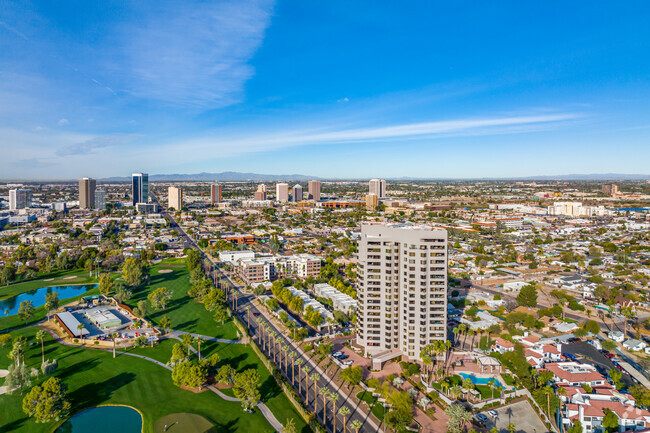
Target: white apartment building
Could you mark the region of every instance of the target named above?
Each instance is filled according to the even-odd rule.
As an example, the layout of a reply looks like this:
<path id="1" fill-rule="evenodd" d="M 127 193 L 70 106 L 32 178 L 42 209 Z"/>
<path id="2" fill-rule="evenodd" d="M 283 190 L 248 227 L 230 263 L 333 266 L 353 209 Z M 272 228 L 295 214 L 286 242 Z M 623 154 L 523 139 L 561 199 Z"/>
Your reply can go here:
<path id="1" fill-rule="evenodd" d="M 334 287 L 326 283 L 322 283 L 318 284 L 315 284 L 313 288 L 314 293 L 317 297 L 329 299 L 332 301 L 332 306 L 334 310 L 341 311 L 349 315 L 355 312 L 357 307 L 357 301 L 349 295 L 342 293 Z"/>
<path id="2" fill-rule="evenodd" d="M 14 189 L 9 191 L 9 210 L 14 210 L 27 208 L 31 207 L 32 203 L 32 191 L 29 189 Z"/>
<path id="3" fill-rule="evenodd" d="M 369 181 L 369 194 L 375 194 L 379 199 L 386 197 L 387 188 L 385 180 L 381 179 L 373 179 Z"/>
<path id="4" fill-rule="evenodd" d="M 279 202 L 287 202 L 289 199 L 289 187 L 287 183 L 280 183 L 276 184 L 276 201 Z"/>
<path id="5" fill-rule="evenodd" d="M 548 207 L 548 215 L 553 216 L 585 217 L 603 216 L 609 213 L 603 206 L 583 206 L 581 202 L 555 202 L 554 204 Z"/>
<path id="6" fill-rule="evenodd" d="M 178 187 L 170 186 L 168 189 L 168 208 L 177 210 L 181 210 L 183 206 L 183 189 Z"/>
<path id="7" fill-rule="evenodd" d="M 223 251 L 219 252 L 219 261 L 223 262 L 227 262 L 233 265 L 237 265 L 239 261 L 245 261 L 254 259 L 256 255 L 254 251 L 245 250 L 239 251 L 235 250 L 233 251 Z"/>
<path id="8" fill-rule="evenodd" d="M 279 272 L 285 274 L 297 276 L 302 278 L 306 278 L 312 276 L 318 276 L 321 268 L 321 257 L 309 254 L 294 254 L 296 255 L 278 257 L 276 262 Z"/>
<path id="9" fill-rule="evenodd" d="M 357 344 L 364 347 L 366 353 L 374 354 L 389 350 L 398 350 L 411 360 L 420 360 L 421 349 L 435 340 L 447 340 L 447 231 L 441 228 L 393 224 L 362 225 L 358 249 L 358 303 Z"/>

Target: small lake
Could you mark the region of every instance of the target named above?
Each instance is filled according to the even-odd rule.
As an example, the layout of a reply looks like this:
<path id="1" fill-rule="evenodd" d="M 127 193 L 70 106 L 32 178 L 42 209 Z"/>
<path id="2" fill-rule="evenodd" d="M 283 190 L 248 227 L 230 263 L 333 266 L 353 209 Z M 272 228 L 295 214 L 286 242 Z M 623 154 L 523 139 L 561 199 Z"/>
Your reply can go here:
<path id="1" fill-rule="evenodd" d="M 116 432 L 123 433 L 141 433 L 143 423 L 141 415 L 135 410 L 129 407 L 113 406 L 106 406 L 89 409 L 75 415 L 64 423 L 60 428 L 56 430 L 56 433 L 112 433 Z"/>
<path id="2" fill-rule="evenodd" d="M 0 317 L 17 314 L 21 301 L 32 301 L 35 308 L 45 304 L 46 295 L 50 293 L 55 292 L 59 294 L 58 298 L 61 300 L 81 295 L 89 290 L 98 286 L 99 285 L 93 284 L 88 285 L 60 286 L 45 287 L 26 292 L 10 298 L 0 301 Z M 8 314 L 4 313 L 8 310 Z"/>

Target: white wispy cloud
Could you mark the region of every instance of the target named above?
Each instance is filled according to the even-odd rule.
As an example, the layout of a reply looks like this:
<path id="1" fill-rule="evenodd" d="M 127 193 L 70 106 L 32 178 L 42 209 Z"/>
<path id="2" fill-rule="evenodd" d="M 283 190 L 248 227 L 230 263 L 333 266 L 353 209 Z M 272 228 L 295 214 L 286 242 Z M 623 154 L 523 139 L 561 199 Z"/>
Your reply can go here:
<path id="1" fill-rule="evenodd" d="M 165 148 L 199 151 L 205 156 L 211 155 L 232 156 L 241 154 L 266 151 L 296 146 L 377 141 L 397 141 L 441 137 L 471 135 L 517 134 L 536 131 L 569 121 L 579 119 L 583 115 L 571 113 L 499 117 L 493 118 L 474 118 L 414 123 L 377 127 L 335 130 L 315 129 L 265 133 L 252 135 L 223 137 L 211 136 L 170 143 Z"/>
<path id="2" fill-rule="evenodd" d="M 120 64 L 119 68 L 112 71 L 116 79 L 123 78 L 119 85 L 130 94 L 147 99 L 153 99 L 176 105 L 184 105 L 213 108 L 227 105 L 239 100 L 244 84 L 255 72 L 248 62 L 262 43 L 265 31 L 270 22 L 272 5 L 269 1 L 243 1 L 202 2 L 195 5 L 182 2 L 156 2 L 155 7 L 149 4 L 138 19 L 123 26 L 120 31 L 122 44 L 112 64 Z"/>

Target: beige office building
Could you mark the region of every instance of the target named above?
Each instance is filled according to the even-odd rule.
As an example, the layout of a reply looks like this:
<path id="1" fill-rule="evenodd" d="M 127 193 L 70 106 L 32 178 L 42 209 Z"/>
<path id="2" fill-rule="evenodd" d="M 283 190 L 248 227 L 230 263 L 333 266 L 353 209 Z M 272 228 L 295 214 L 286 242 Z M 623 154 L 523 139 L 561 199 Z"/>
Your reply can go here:
<path id="1" fill-rule="evenodd" d="M 91 178 L 84 178 L 79 180 L 79 209 L 91 209 L 95 208 L 95 202 L 96 180 Z"/>
<path id="2" fill-rule="evenodd" d="M 378 206 L 379 202 L 378 197 L 376 194 L 372 193 L 366 196 L 366 209 L 370 211 L 375 211 Z"/>
<path id="3" fill-rule="evenodd" d="M 211 205 L 214 206 L 217 204 L 222 202 L 222 184 L 218 184 L 214 183 L 216 184 L 211 184 L 210 188 L 211 194 Z"/>
<path id="4" fill-rule="evenodd" d="M 168 208 L 177 210 L 181 210 L 183 206 L 183 190 L 182 188 L 170 186 L 168 189 Z"/>
<path id="5" fill-rule="evenodd" d="M 447 340 L 447 231 L 441 228 L 393 224 L 362 225 L 361 236 L 358 246 L 358 300 L 357 343 L 370 355 L 388 351 L 406 356 L 411 360 L 421 361 L 420 354 L 423 348 L 434 340 Z"/>
<path id="6" fill-rule="evenodd" d="M 276 184 L 276 201 L 279 202 L 287 202 L 289 199 L 289 187 L 287 183 L 280 183 Z"/>
<path id="7" fill-rule="evenodd" d="M 309 196 L 308 198 L 313 200 L 316 201 L 320 201 L 321 195 L 321 182 L 319 181 L 313 180 L 308 182 L 308 192 Z"/>
<path id="8" fill-rule="evenodd" d="M 296 184 L 293 188 L 292 193 L 292 201 L 294 202 L 298 202 L 303 200 L 303 189 L 301 185 L 300 184 Z"/>

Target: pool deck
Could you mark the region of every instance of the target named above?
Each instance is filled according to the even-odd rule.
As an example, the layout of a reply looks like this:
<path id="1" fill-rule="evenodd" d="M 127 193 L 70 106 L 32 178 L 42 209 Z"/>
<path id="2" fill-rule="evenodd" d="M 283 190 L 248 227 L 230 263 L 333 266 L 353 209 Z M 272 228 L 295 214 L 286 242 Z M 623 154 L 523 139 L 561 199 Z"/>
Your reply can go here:
<path id="1" fill-rule="evenodd" d="M 470 371 L 460 371 L 456 370 L 455 373 L 463 377 L 462 374 L 469 375 L 467 376 L 472 376 L 479 379 L 491 379 L 493 378 L 499 382 L 504 390 L 509 390 L 515 388 L 506 384 L 502 377 L 500 373 L 478 373 Z M 487 383 L 483 384 L 479 382 L 479 385 L 487 385 Z"/>

